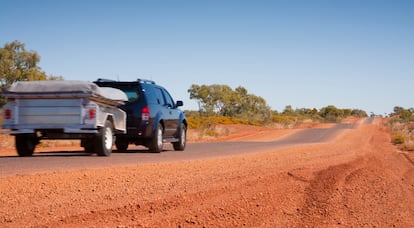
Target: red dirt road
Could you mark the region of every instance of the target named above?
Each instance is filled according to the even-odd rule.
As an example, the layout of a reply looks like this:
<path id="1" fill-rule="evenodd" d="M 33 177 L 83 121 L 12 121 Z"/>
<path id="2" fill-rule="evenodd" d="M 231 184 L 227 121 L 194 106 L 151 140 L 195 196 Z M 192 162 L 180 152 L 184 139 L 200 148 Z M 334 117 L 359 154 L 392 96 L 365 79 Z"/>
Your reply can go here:
<path id="1" fill-rule="evenodd" d="M 400 152 L 390 144 L 389 133 L 377 122 L 372 125 L 362 124 L 356 129 L 345 130 L 340 136 L 327 143 L 298 146 L 270 151 L 237 156 L 202 160 L 139 165 L 132 167 L 68 171 L 29 175 L 22 175 L 0 178 L 0 227 L 140 227 L 339 227 L 346 226 L 359 227 L 363 226 L 376 227 L 414 227 L 414 163 L 408 159 L 410 155 Z M 245 141 L 248 135 L 242 135 Z"/>

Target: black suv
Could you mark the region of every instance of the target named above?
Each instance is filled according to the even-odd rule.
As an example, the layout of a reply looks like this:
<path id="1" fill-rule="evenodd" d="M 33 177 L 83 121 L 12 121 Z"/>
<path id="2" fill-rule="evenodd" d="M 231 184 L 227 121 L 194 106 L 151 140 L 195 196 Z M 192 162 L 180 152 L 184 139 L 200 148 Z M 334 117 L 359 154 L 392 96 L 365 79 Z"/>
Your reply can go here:
<path id="1" fill-rule="evenodd" d="M 112 87 L 122 90 L 128 97 L 129 101 L 124 105 L 119 107 L 127 113 L 127 134 L 122 134 L 116 135 L 116 146 L 119 152 L 123 152 L 127 150 L 129 143 L 148 147 L 151 151 L 157 153 L 163 151 L 163 142 L 171 142 L 175 150 L 184 151 L 186 144 L 187 121 L 184 113 L 178 107 L 183 106 L 183 101 L 177 101 L 176 103 L 166 89 L 158 85 L 153 81 L 140 79 L 130 82 L 122 82 L 103 79 L 99 79 L 93 83 L 101 87 Z"/>

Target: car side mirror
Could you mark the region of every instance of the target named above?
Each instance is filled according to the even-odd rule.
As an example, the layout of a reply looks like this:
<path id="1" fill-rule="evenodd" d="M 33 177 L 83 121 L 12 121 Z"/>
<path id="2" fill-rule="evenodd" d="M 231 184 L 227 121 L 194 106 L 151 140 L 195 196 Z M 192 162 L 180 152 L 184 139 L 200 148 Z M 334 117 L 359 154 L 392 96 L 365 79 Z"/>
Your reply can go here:
<path id="1" fill-rule="evenodd" d="M 183 101 L 180 100 L 176 102 L 176 107 L 180 107 L 184 105 Z"/>

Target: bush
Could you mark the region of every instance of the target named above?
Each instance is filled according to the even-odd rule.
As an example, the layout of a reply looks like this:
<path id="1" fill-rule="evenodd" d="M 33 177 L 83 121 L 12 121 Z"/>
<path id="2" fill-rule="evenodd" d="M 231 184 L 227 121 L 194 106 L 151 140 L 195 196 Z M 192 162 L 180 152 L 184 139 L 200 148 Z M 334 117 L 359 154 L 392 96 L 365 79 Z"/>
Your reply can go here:
<path id="1" fill-rule="evenodd" d="M 402 135 L 394 135 L 396 136 L 392 136 L 391 142 L 395 145 L 399 145 L 404 144 L 405 140 L 405 137 Z"/>
<path id="2" fill-rule="evenodd" d="M 263 124 L 257 121 L 250 121 L 246 119 L 235 118 L 223 116 L 218 116 L 200 117 L 189 116 L 187 117 L 188 127 L 191 129 L 208 129 L 213 127 L 216 125 L 220 124 L 224 125 L 237 124 L 260 126 Z"/>
<path id="3" fill-rule="evenodd" d="M 414 121 L 408 122 L 407 121 L 402 119 L 398 116 L 394 116 L 389 119 L 388 122 L 391 132 L 391 141 L 394 145 L 398 145 L 398 149 L 409 151 L 413 151 L 414 149 Z"/>
<path id="4" fill-rule="evenodd" d="M 298 118 L 293 116 L 283 115 L 274 115 L 272 119 L 273 121 L 273 122 L 281 124 L 285 126 L 289 125 L 294 124 L 296 123 Z"/>

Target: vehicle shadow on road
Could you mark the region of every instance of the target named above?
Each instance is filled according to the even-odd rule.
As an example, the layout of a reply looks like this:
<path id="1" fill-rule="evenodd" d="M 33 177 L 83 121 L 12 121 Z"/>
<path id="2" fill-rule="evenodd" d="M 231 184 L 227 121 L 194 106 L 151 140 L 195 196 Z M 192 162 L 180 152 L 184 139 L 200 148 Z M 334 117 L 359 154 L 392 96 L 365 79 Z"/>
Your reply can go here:
<path id="1" fill-rule="evenodd" d="M 165 149 L 159 153 L 156 153 L 151 151 L 147 149 L 128 149 L 127 151 L 121 152 L 117 150 L 113 150 L 112 153 L 117 154 L 158 154 L 168 152 L 176 152 L 173 150 L 169 149 Z"/>
<path id="2" fill-rule="evenodd" d="M 42 152 L 36 152 L 32 155 L 34 156 L 21 157 L 19 158 L 25 158 L 38 157 L 36 158 L 45 157 L 100 157 L 95 154 L 96 153 L 90 154 L 92 153 L 87 153 L 81 150 L 77 150 L 79 151 L 64 151 Z M 124 155 L 131 154 L 152 154 L 156 155 L 161 153 L 155 153 L 154 153 L 145 148 L 141 149 L 134 149 L 136 148 L 121 152 L 117 150 L 116 149 L 111 152 L 114 154 Z M 15 155 L 0 155 L 0 159 L 5 158 L 10 158 L 19 157 L 16 153 Z M 170 149 L 166 149 L 161 152 L 162 153 L 169 152 L 174 152 L 176 151 Z"/>

